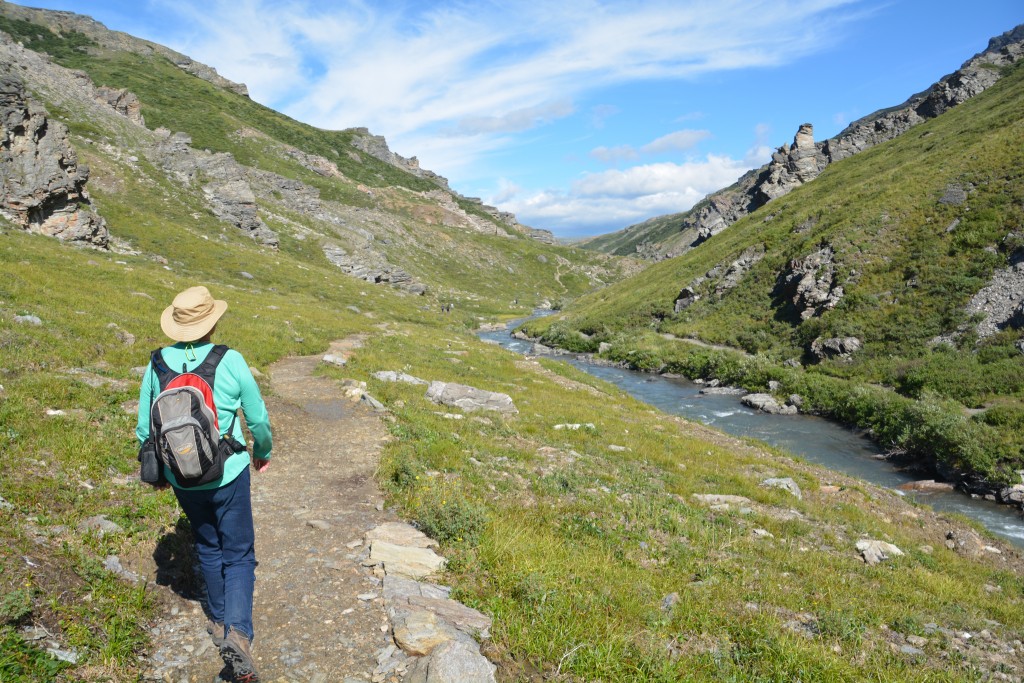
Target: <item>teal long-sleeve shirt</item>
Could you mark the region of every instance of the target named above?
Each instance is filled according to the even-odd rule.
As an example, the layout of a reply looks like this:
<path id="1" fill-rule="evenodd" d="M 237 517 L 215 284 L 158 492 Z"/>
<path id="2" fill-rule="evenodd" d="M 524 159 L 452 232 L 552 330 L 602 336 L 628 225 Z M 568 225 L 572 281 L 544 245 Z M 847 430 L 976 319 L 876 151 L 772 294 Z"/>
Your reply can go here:
<path id="1" fill-rule="evenodd" d="M 243 356 L 235 350 L 229 349 L 217 367 L 213 387 L 219 427 L 222 435 L 226 434 L 240 406 L 246 421 L 253 438 L 252 453 L 258 460 L 271 458 L 272 438 L 269 417 L 259 389 Z M 193 371 L 202 363 L 214 346 L 211 342 L 189 344 L 179 343 L 161 350 L 162 358 L 169 368 L 179 372 L 184 364 L 187 371 Z M 142 378 L 136 434 L 141 444 L 150 434 L 150 413 L 152 404 L 159 392 L 159 381 L 150 363 Z M 189 490 L 202 490 L 218 488 L 232 482 L 251 462 L 247 451 L 232 454 L 225 463 L 222 479 Z M 241 443 L 245 443 L 241 420 L 235 420 L 232 436 Z M 177 482 L 168 468 L 164 467 L 165 476 L 171 484 L 177 486 Z"/>

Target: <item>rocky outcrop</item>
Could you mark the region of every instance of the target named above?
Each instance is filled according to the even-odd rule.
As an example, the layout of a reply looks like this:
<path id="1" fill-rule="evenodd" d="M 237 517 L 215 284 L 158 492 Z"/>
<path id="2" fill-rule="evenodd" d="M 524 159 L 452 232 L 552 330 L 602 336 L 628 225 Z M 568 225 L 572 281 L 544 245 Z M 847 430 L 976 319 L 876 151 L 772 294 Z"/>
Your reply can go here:
<path id="1" fill-rule="evenodd" d="M 341 269 L 344 273 L 365 281 L 376 284 L 384 283 L 394 285 L 399 288 L 414 294 L 421 295 L 427 291 L 427 286 L 419 282 L 403 270 L 385 261 L 382 255 L 376 252 L 365 250 L 355 253 L 350 253 L 342 247 L 333 245 L 323 245 L 323 252 L 328 261 Z"/>
<path id="2" fill-rule="evenodd" d="M 722 266 L 717 266 L 707 273 L 708 279 L 719 279 L 714 289 L 716 296 L 721 296 L 739 285 L 743 278 L 765 255 L 765 249 L 763 245 L 755 245 L 744 250 L 737 259 L 733 261 L 722 271 Z"/>
<path id="3" fill-rule="evenodd" d="M 728 263 L 720 263 L 703 275 L 696 278 L 680 291 L 674 302 L 674 312 L 679 313 L 687 308 L 707 294 L 720 297 L 739 285 L 746 273 L 758 263 L 765 256 L 765 249 L 763 245 L 754 245 L 746 249 L 734 260 Z"/>
<path id="4" fill-rule="evenodd" d="M 807 320 L 835 307 L 844 295 L 843 287 L 837 284 L 834 263 L 834 252 L 831 246 L 825 245 L 808 256 L 790 261 L 786 271 L 780 275 L 778 288 L 781 294 L 791 302 L 802 320 Z"/>
<path id="5" fill-rule="evenodd" d="M 819 360 L 823 360 L 833 358 L 845 359 L 850 357 L 854 353 L 860 350 L 862 346 L 862 342 L 858 339 L 854 337 L 832 338 L 827 338 L 819 337 L 812 342 L 810 350 L 813 355 Z"/>
<path id="6" fill-rule="evenodd" d="M 792 144 L 779 147 L 768 164 L 747 173 L 731 186 L 709 195 L 687 212 L 648 221 L 652 226 L 664 224 L 665 218 L 671 218 L 678 229 L 670 237 L 654 241 L 644 240 L 643 224 L 626 228 L 623 232 L 632 231 L 638 257 L 657 260 L 676 256 L 692 249 L 746 215 L 814 178 L 830 164 L 892 139 L 922 122 L 937 116 L 991 87 L 1003 74 L 1002 68 L 1018 62 L 1024 55 L 1024 24 L 991 40 L 987 48 L 964 63 L 959 70 L 941 79 L 924 92 L 914 95 L 901 105 L 876 112 L 852 123 L 835 137 L 819 143 L 814 142 L 812 124 L 801 124 Z"/>
<path id="7" fill-rule="evenodd" d="M 484 204 L 479 198 L 466 197 L 452 190 L 447 179 L 431 171 L 421 168 L 417 157 L 405 158 L 390 150 L 384 136 L 372 135 L 367 128 L 353 128 L 351 140 L 352 146 L 364 153 L 413 175 L 431 181 L 440 187 L 440 193 L 433 191 L 426 193 L 433 199 L 438 202 L 454 216 L 458 216 L 459 224 L 464 227 L 467 225 L 481 232 L 491 234 L 508 235 L 500 226 L 506 227 L 517 233 L 547 244 L 555 244 L 555 237 L 550 231 L 537 229 L 520 224 L 513 213 L 499 210 L 495 207 Z M 484 213 L 490 216 L 494 221 L 488 221 L 463 210 L 458 204 L 457 200 L 462 200 L 476 205 Z"/>
<path id="8" fill-rule="evenodd" d="M 256 198 L 248 181 L 246 168 L 236 162 L 230 153 L 214 153 L 204 150 L 196 150 L 191 147 L 191 139 L 185 132 L 172 134 L 165 129 L 157 129 L 157 133 L 163 138 L 153 147 L 153 155 L 156 161 L 181 182 L 187 185 L 200 184 L 210 209 L 216 216 L 241 230 L 261 244 L 274 248 L 278 246 L 278 236 L 265 225 L 259 216 Z"/>
<path id="9" fill-rule="evenodd" d="M 674 313 L 679 313 L 698 301 L 701 297 L 701 295 L 695 291 L 692 285 L 683 288 L 677 296 L 674 302 Z"/>
<path id="10" fill-rule="evenodd" d="M 187 56 L 158 44 L 131 36 L 125 33 L 110 30 L 101 23 L 87 16 L 65 11 L 53 11 L 19 6 L 0 0 L 0 14 L 8 17 L 42 25 L 57 33 L 78 32 L 92 40 L 99 46 L 114 50 L 129 52 L 144 56 L 157 55 L 165 58 L 183 70 L 213 84 L 244 96 L 249 97 L 247 87 L 243 84 L 233 82 L 219 75 L 214 68 L 191 59 Z"/>
<path id="11" fill-rule="evenodd" d="M 967 305 L 966 310 L 970 316 L 978 315 L 983 316 L 976 329 L 979 338 L 983 339 L 991 336 L 1006 328 L 1018 329 L 1024 326 L 1024 260 L 994 272 L 988 285 L 975 294 Z"/>
<path id="12" fill-rule="evenodd" d="M 413 175 L 435 183 L 446 190 L 450 190 L 447 179 L 431 171 L 420 168 L 419 162 L 416 157 L 406 158 L 390 150 L 386 140 L 383 136 L 371 134 L 367 128 L 362 127 L 349 130 L 352 134 L 350 144 L 355 148 L 377 159 Z"/>
<path id="13" fill-rule="evenodd" d="M 793 189 L 817 177 L 826 164 L 825 157 L 814 143 L 812 123 L 805 123 L 800 126 L 794 138 L 793 144 L 780 147 L 773 155 L 767 171 L 761 176 L 760 181 L 754 189 L 754 202 L 760 205 L 789 193 Z"/>
<path id="14" fill-rule="evenodd" d="M 85 188 L 89 173 L 88 167 L 80 165 L 70 141 L 68 128 L 64 124 L 50 118 L 42 106 L 28 98 L 21 80 L 12 75 L 0 75 L 0 195 L 0 211 L 16 225 L 27 231 L 106 249 L 109 236 L 104 220 L 89 208 L 89 198 Z"/>
<path id="15" fill-rule="evenodd" d="M 108 106 L 137 125 L 145 126 L 144 118 L 141 112 L 141 102 L 135 94 L 125 89 L 118 89 L 101 86 L 96 89 L 96 100 Z"/>

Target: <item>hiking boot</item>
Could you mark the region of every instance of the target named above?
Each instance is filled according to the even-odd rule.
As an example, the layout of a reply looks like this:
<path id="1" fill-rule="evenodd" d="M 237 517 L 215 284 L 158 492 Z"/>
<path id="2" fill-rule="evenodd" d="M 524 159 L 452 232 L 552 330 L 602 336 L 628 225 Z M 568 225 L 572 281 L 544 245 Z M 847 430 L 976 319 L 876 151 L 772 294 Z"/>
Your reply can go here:
<path id="1" fill-rule="evenodd" d="M 219 650 L 223 644 L 225 628 L 223 623 L 217 622 L 208 619 L 207 632 L 211 637 L 214 646 Z"/>
<path id="2" fill-rule="evenodd" d="M 259 683 L 259 679 L 251 653 L 250 642 L 247 636 L 233 628 L 230 628 L 220 647 L 220 654 L 225 663 L 232 667 L 235 683 Z"/>

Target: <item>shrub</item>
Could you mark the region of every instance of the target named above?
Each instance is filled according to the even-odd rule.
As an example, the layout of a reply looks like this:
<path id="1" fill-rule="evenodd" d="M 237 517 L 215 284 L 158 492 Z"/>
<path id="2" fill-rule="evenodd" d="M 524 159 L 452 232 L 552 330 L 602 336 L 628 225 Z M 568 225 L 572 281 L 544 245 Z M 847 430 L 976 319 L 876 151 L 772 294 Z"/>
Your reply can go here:
<path id="1" fill-rule="evenodd" d="M 487 515 L 484 507 L 465 498 L 462 494 L 455 490 L 434 489 L 424 487 L 413 512 L 417 525 L 429 536 L 444 544 L 461 543 L 475 545 L 479 543 L 480 536 L 487 524 Z"/>

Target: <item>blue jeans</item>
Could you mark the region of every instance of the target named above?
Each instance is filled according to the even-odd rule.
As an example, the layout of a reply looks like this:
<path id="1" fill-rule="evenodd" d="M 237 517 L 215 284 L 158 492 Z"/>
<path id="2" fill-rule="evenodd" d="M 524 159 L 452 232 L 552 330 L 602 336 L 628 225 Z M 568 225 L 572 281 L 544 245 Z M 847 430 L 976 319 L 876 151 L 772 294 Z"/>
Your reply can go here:
<path id="1" fill-rule="evenodd" d="M 250 469 L 246 469 L 230 483 L 217 489 L 196 491 L 174 487 L 175 494 L 190 523 L 194 536 L 199 563 L 206 582 L 209 614 L 214 621 L 244 633 L 251 640 L 254 634 L 252 616 L 256 561 L 254 545 L 254 531 L 250 490 Z"/>

